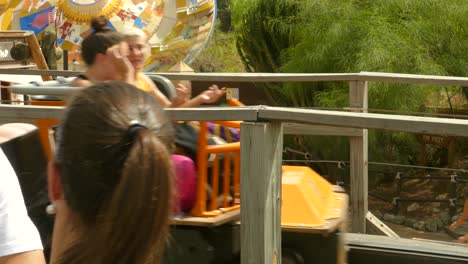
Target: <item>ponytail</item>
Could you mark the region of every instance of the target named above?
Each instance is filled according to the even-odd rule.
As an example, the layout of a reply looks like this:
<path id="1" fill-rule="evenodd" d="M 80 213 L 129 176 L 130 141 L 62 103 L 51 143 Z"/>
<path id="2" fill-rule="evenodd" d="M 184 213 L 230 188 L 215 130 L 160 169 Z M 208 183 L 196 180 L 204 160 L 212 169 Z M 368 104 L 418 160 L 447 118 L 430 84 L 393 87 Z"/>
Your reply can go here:
<path id="1" fill-rule="evenodd" d="M 130 147 L 120 172 L 119 179 L 111 194 L 101 204 L 94 222 L 84 226 L 78 241 L 66 250 L 58 262 L 64 264 L 92 264 L 111 263 L 116 264 L 139 263 L 160 263 L 164 250 L 169 230 L 169 223 L 172 210 L 173 188 L 173 169 L 169 150 L 159 137 L 149 129 L 144 128 L 136 130 Z M 112 173 L 112 171 L 104 171 L 101 173 Z"/>

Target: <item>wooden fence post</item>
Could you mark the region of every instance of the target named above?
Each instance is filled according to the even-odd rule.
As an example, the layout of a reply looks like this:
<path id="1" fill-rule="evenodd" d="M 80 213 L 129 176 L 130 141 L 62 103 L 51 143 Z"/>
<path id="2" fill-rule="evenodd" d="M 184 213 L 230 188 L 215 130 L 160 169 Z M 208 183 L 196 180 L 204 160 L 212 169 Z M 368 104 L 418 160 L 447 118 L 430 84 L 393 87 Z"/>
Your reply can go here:
<path id="1" fill-rule="evenodd" d="M 366 216 L 368 209 L 368 129 L 362 129 L 362 135 L 350 137 L 350 186 L 351 206 L 352 212 L 351 231 L 357 233 L 366 233 Z M 360 112 L 367 112 L 368 104 L 368 85 L 367 81 L 350 81 L 349 98 L 351 108 L 357 108 L 351 111 Z"/>
<path id="2" fill-rule="evenodd" d="M 243 122 L 241 125 L 241 156 L 241 264 L 281 264 L 281 172 L 283 139 L 282 126 L 281 122 L 261 123 Z"/>

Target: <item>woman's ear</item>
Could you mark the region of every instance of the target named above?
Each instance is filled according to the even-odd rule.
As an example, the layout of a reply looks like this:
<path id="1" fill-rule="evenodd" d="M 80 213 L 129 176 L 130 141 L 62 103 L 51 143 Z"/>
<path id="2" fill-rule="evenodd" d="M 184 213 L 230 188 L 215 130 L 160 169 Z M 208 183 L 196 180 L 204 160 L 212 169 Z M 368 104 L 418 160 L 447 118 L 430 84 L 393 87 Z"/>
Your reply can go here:
<path id="1" fill-rule="evenodd" d="M 52 159 L 48 164 L 48 192 L 50 201 L 53 202 L 57 200 L 63 199 L 63 190 L 61 180 L 57 163 Z"/>
<path id="2" fill-rule="evenodd" d="M 106 58 L 106 54 L 103 54 L 99 53 L 97 54 L 96 54 L 95 58 L 95 62 L 93 63 L 97 63 L 99 64 L 103 62 Z"/>

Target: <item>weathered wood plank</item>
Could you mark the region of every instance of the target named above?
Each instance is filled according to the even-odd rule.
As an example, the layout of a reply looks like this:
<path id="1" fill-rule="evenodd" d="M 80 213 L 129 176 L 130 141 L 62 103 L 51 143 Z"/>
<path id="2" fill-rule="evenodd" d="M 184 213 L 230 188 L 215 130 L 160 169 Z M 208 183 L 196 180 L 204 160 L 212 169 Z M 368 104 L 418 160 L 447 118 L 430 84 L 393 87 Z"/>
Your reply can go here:
<path id="1" fill-rule="evenodd" d="M 363 136 L 359 137 L 350 137 L 350 184 L 351 188 L 350 193 L 351 208 L 352 212 L 351 219 L 351 231 L 357 233 L 366 233 L 366 214 L 368 210 L 368 143 L 368 133 L 366 129 L 363 129 Z"/>
<path id="2" fill-rule="evenodd" d="M 256 121 L 259 107 L 257 106 L 249 106 L 247 107 L 214 107 L 192 108 L 168 108 L 165 110 L 168 114 L 172 120 L 183 121 L 189 121 L 193 120 L 202 121 L 242 121 L 240 120 L 249 121 Z"/>
<path id="3" fill-rule="evenodd" d="M 445 76 L 423 75 L 392 73 L 363 72 L 360 72 L 358 76 L 357 80 L 365 81 L 388 82 L 404 83 L 423 84 L 437 85 L 460 86 L 468 86 L 468 78 L 466 77 Z"/>
<path id="4" fill-rule="evenodd" d="M 359 73 L 329 73 L 325 74 L 301 73 L 285 73 L 281 74 L 275 73 L 148 73 L 149 75 L 156 74 L 175 80 L 211 81 L 218 82 L 225 81 L 248 82 L 306 82 L 329 81 L 367 81 L 390 82 L 407 83 L 458 86 L 468 86 L 468 77 L 444 76 L 420 75 L 393 73 L 365 72 Z M 0 74 L 37 75 L 68 76 L 76 76 L 82 73 L 80 72 L 57 70 L 33 70 L 11 69 L 0 69 Z"/>
<path id="5" fill-rule="evenodd" d="M 60 70 L 45 70 L 15 69 L 0 69 L 0 74 L 21 75 L 41 75 L 62 76 L 77 76 L 81 74 L 83 74 L 83 72 L 72 71 Z"/>
<path id="6" fill-rule="evenodd" d="M 241 198 L 242 202 L 241 215 L 241 264 L 272 264 L 281 263 L 281 171 L 283 138 L 282 133 L 282 126 L 280 122 L 266 123 L 257 123 L 243 122 L 241 126 Z"/>
<path id="7" fill-rule="evenodd" d="M 399 251 L 403 254 L 416 253 L 430 253 L 436 255 L 444 255 L 450 258 L 457 256 L 466 258 L 468 261 L 468 251 L 466 245 L 458 244 L 454 243 L 450 244 L 444 244 L 439 241 L 426 241 L 411 239 L 397 238 L 373 235 L 357 234 L 346 233 L 344 235 L 346 243 L 349 247 L 367 247 L 371 249 L 376 249 L 390 250 L 394 249 Z M 445 263 L 443 262 L 433 262 L 436 263 Z"/>
<path id="8" fill-rule="evenodd" d="M 368 196 L 368 133 L 367 129 L 361 129 L 361 136 L 350 137 L 350 180 L 351 184 L 350 197 L 352 213 L 351 218 L 351 231 L 358 233 L 366 233 L 366 216 L 368 209 L 368 204 L 367 200 Z M 357 112 L 367 112 L 368 104 L 368 83 L 365 81 L 351 81 L 349 84 L 349 104 L 352 109 L 362 109 L 353 111 Z"/>
<path id="9" fill-rule="evenodd" d="M 362 129 L 337 127 L 330 126 L 312 125 L 305 124 L 289 123 L 284 123 L 283 126 L 284 134 L 312 135 L 318 135 L 341 136 L 362 136 Z"/>
<path id="10" fill-rule="evenodd" d="M 466 136 L 466 132 L 468 128 L 468 120 L 394 115 L 363 113 L 356 113 L 332 111 L 270 107 L 260 107 L 253 106 L 249 107 L 235 107 L 231 108 L 223 107 L 193 108 L 167 109 L 173 120 L 237 120 L 256 121 L 258 116 L 259 120 L 274 120 L 288 122 L 343 127 L 368 128 L 410 132 L 415 133 L 424 133 L 436 135 Z M 0 104 L 0 117 L 8 118 L 12 119 L 19 118 L 29 119 L 33 118 L 59 118 L 63 107 L 41 106 L 28 106 Z"/>
<path id="11" fill-rule="evenodd" d="M 14 118 L 16 119 L 10 118 L 0 118 L 0 125 L 10 123 L 27 123 L 35 125 L 35 119 L 30 118 L 24 119 Z"/>
<path id="12" fill-rule="evenodd" d="M 35 35 L 31 33 L 33 32 L 29 32 L 26 36 L 26 40 L 31 50 L 32 56 L 33 59 L 36 64 L 38 69 L 47 70 L 48 70 L 48 66 L 45 59 Z M 48 75 L 42 75 L 42 80 L 45 81 L 52 80 L 52 76 Z"/>
<path id="13" fill-rule="evenodd" d="M 202 121 L 215 120 L 226 121 L 237 120 L 256 121 L 259 107 L 218 107 L 196 108 L 188 108 L 166 109 L 165 111 L 168 113 L 169 117 L 176 121 L 185 121 L 198 120 Z M 44 118 L 59 119 L 63 111 L 64 107 L 52 106 L 41 106 L 19 105 L 12 105 L 0 104 L 0 119 L 33 119 Z"/>
<path id="14" fill-rule="evenodd" d="M 334 111 L 315 110 L 274 107 L 265 107 L 260 109 L 258 114 L 260 120 L 276 120 L 280 121 L 331 126 L 360 128 L 379 129 L 394 131 L 399 131 L 415 133 L 421 133 L 437 135 L 460 136 L 467 136 L 468 120 L 441 118 L 411 116 L 363 113 L 358 113 Z"/>
<path id="15" fill-rule="evenodd" d="M 13 30 L 0 30 L 0 34 L 2 38 L 24 38 L 34 33 L 33 31 L 14 30 Z"/>
<path id="16" fill-rule="evenodd" d="M 367 224 L 366 227 L 368 231 L 370 230 L 374 232 L 376 232 L 371 234 L 384 235 L 389 237 L 398 238 L 399 238 L 399 235 L 397 234 L 390 228 L 373 214 L 369 211 L 368 211 L 366 215 Z"/>
<path id="17" fill-rule="evenodd" d="M 466 132 L 468 128 L 468 120 L 410 116 L 394 115 L 332 111 L 302 109 L 271 107 L 235 107 L 231 108 L 223 107 L 167 109 L 173 120 L 237 120 L 256 121 L 258 116 L 259 120 L 274 120 L 288 122 L 318 125 L 361 128 L 368 128 L 410 132 L 415 133 L 424 133 L 438 135 L 467 136 Z M 41 106 L 28 106 L 0 104 L 0 117 L 12 119 L 19 118 L 27 119 L 36 118 L 59 118 L 63 107 Z"/>
<path id="18" fill-rule="evenodd" d="M 310 73 L 176 73 L 158 72 L 157 74 L 168 78 L 174 80 L 208 81 L 219 82 L 221 81 L 226 82 L 230 81 L 235 82 L 307 82 L 330 81 L 345 81 L 356 80 L 358 75 L 353 73 L 322 73 L 318 74 Z"/>
<path id="19" fill-rule="evenodd" d="M 64 108 L 60 106 L 43 106 L 21 105 L 14 105 L 0 104 L 0 119 L 14 119 L 12 120 L 19 119 L 17 120 L 23 119 L 27 120 L 32 119 L 37 119 L 41 118 L 50 119 L 57 119 L 61 118 Z"/>

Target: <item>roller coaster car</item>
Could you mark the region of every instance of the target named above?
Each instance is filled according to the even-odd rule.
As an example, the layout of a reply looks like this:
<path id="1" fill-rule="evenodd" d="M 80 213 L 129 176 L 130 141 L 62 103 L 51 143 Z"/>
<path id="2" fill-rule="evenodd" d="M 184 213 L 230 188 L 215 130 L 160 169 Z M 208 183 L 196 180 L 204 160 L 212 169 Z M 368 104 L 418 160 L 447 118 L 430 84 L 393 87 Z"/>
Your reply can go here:
<path id="1" fill-rule="evenodd" d="M 189 215 L 174 218 L 172 233 L 173 239 L 167 254 L 166 263 L 239 263 L 240 241 L 239 227 L 240 209 L 240 142 L 230 143 L 219 145 L 208 145 L 208 122 L 200 122 L 199 127 L 196 167 L 197 171 L 197 181 L 195 193 L 195 203 Z M 345 263 L 344 243 L 338 234 L 345 229 L 345 220 L 347 209 L 347 196 L 338 188 L 333 186 L 314 171 L 308 167 L 300 166 L 282 166 L 282 172 L 282 253 L 283 263 Z M 232 121 L 214 121 L 219 125 L 240 129 L 240 122 Z M 231 100 L 227 103 L 232 106 L 241 106 L 240 101 Z M 320 248 L 319 252 L 311 249 Z M 206 191 L 208 185 L 210 192 Z"/>
<path id="2" fill-rule="evenodd" d="M 179 200 L 179 209 L 183 208 L 188 213 L 174 217 L 170 243 L 165 258 L 165 263 L 239 263 L 240 247 L 240 142 L 229 143 L 221 145 L 208 145 L 208 122 L 199 122 L 196 167 L 185 159 L 173 158 L 177 173 L 177 188 L 188 204 Z M 343 239 L 339 234 L 344 231 L 347 211 L 347 196 L 340 189 L 333 186 L 310 168 L 301 166 L 282 166 L 282 255 L 283 263 L 345 263 L 345 252 Z M 59 122 L 56 120 L 39 120 L 35 123 L 39 126 L 43 146 L 49 149 L 47 155 L 51 155 L 48 133 L 50 125 Z M 240 129 L 240 122 L 232 121 L 214 121 L 220 125 Z M 231 100 L 227 103 L 232 106 L 242 106 L 239 101 Z M 38 101 L 34 104 L 51 104 Z M 192 179 L 186 175 L 195 175 Z"/>

